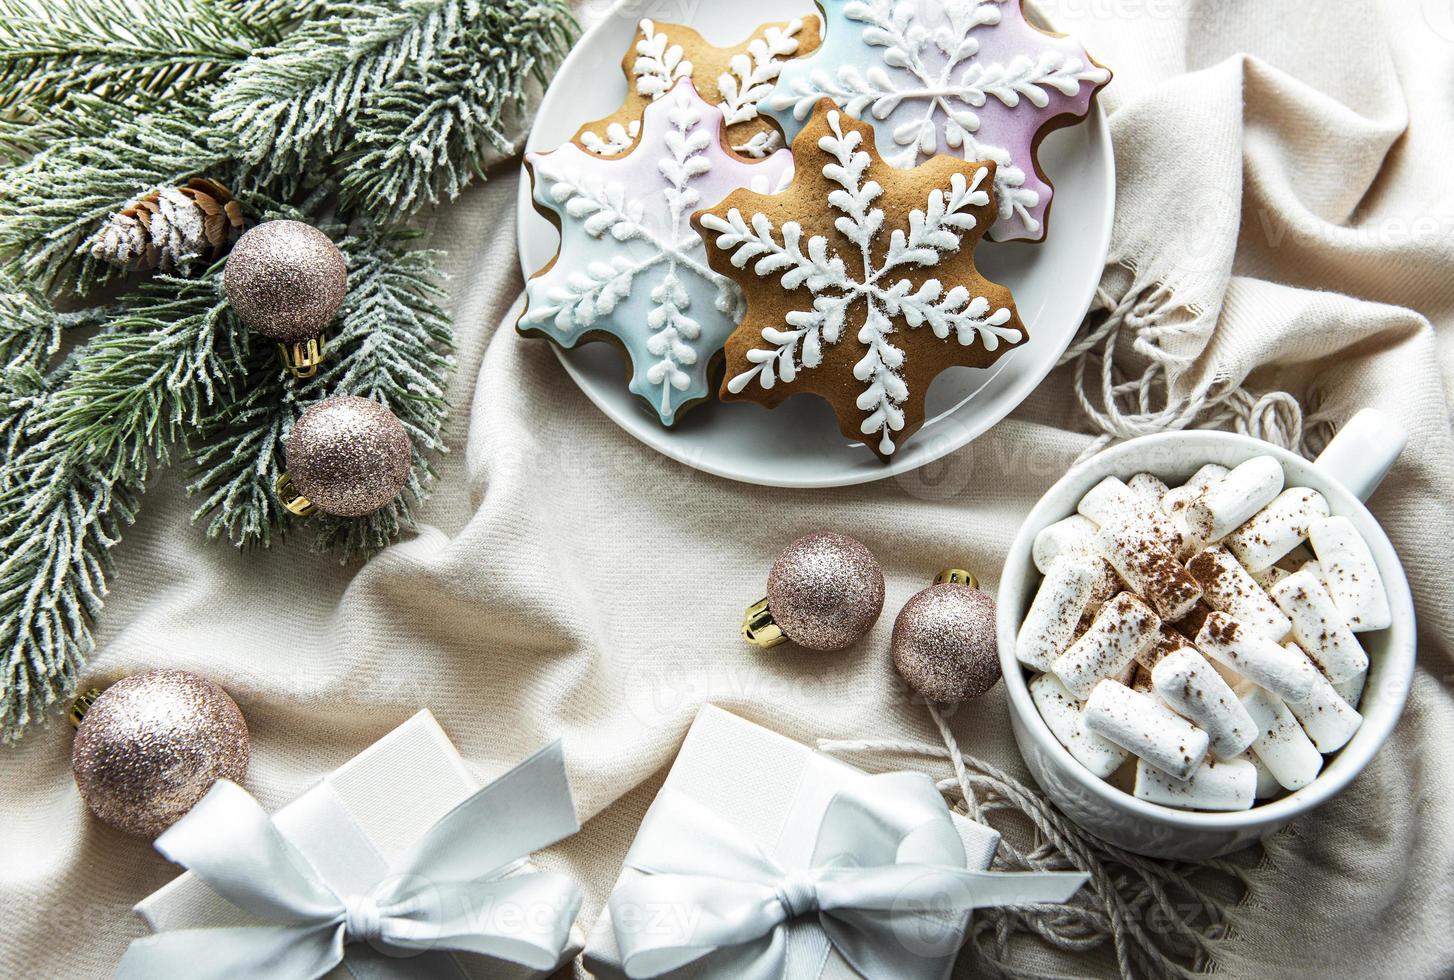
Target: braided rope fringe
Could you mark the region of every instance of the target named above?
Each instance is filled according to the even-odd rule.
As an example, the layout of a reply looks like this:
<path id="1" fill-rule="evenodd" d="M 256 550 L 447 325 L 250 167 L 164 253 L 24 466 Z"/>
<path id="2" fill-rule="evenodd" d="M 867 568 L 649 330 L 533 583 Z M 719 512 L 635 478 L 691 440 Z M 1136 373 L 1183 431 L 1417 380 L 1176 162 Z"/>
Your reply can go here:
<path id="1" fill-rule="evenodd" d="M 829 755 L 871 756 L 898 755 L 948 762 L 950 775 L 937 779 L 938 788 L 967 816 L 990 827 L 991 815 L 1028 824 L 1032 845 L 1018 848 L 1003 835 L 994 868 L 1009 871 L 1081 871 L 1091 880 L 1071 903 L 979 910 L 969 938 L 979 966 L 987 975 L 1015 980 L 1038 980 L 1054 976 L 1021 969 L 1011 963 L 1013 938 L 1030 936 L 1064 953 L 1082 953 L 1110 942 L 1122 977 L 1193 978 L 1210 964 L 1213 944 L 1225 936 L 1232 906 L 1215 900 L 1188 878 L 1210 872 L 1225 876 L 1230 891 L 1246 890 L 1248 869 L 1231 860 L 1190 864 L 1153 860 L 1119 849 L 1082 831 L 1057 811 L 1042 794 L 988 763 L 962 752 L 948 724 L 954 708 L 931 705 L 929 710 L 945 746 L 898 739 L 818 740 L 817 749 Z"/>
<path id="2" fill-rule="evenodd" d="M 1079 335 L 1059 361 L 1073 366 L 1073 384 L 1078 404 L 1094 427 L 1102 433 L 1081 458 L 1087 458 L 1113 442 L 1187 427 L 1222 428 L 1230 425 L 1236 431 L 1294 450 L 1303 448 L 1303 411 L 1297 400 L 1288 392 L 1272 391 L 1258 396 L 1230 378 L 1211 378 L 1190 392 L 1178 392 L 1177 381 L 1191 368 L 1216 329 L 1216 315 L 1178 302 L 1172 290 L 1162 283 L 1137 281 L 1118 299 L 1101 286 Z"/>

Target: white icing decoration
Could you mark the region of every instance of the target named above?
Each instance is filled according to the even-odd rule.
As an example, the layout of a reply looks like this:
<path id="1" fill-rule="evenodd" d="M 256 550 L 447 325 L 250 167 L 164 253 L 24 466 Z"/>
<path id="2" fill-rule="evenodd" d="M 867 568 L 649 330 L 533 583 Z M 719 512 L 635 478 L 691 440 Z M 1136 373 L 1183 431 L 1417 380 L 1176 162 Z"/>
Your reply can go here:
<path id="1" fill-rule="evenodd" d="M 581 143 L 591 152 L 604 156 L 614 156 L 623 153 L 632 146 L 640 133 L 640 121 L 633 120 L 625 128 L 619 122 L 613 122 L 607 127 L 606 136 L 602 138 L 593 132 L 587 131 L 581 134 Z"/>
<path id="2" fill-rule="evenodd" d="M 632 390 L 651 401 L 665 424 L 671 424 L 680 405 L 707 396 L 706 364 L 741 318 L 745 301 L 738 286 L 706 265 L 704 243 L 688 223 L 694 210 L 717 203 L 737 186 L 780 188 L 782 171 L 792 171 L 788 154 L 756 166 L 730 159 L 717 143 L 721 119 L 696 94 L 688 80 L 648 108 L 637 153 L 613 159 L 596 158 L 570 144 L 551 154 L 532 155 L 537 199 L 559 213 L 562 224 L 561 257 L 553 268 L 528 283 L 529 306 L 520 325 L 542 330 L 569 347 L 591 330 L 607 331 L 621 340 L 633 362 Z"/>
<path id="3" fill-rule="evenodd" d="M 682 78 L 690 78 L 693 71 L 692 63 L 683 59 L 683 49 L 678 45 L 671 44 L 666 34 L 657 32 L 652 20 L 644 19 L 639 23 L 643 36 L 636 49 L 638 57 L 633 67 L 636 83 L 637 92 L 655 101 L 668 91 Z"/>
<path id="4" fill-rule="evenodd" d="M 754 379 L 765 389 L 795 380 L 799 370 L 819 367 L 824 346 L 841 341 L 849 306 L 862 299 L 867 311 L 855 337 L 867 350 L 852 372 L 864 386 L 856 405 L 867 414 L 859 430 L 866 436 L 878 435 L 881 453 L 894 453 L 893 435 L 905 426 L 902 405 L 910 393 L 900 373 L 905 353 L 890 342 L 896 317 L 912 330 L 927 325 L 937 338 L 969 346 L 978 341 L 991 352 L 1003 341 L 1019 343 L 1023 333 L 1005 325 L 1012 315 L 1006 307 L 991 311 L 989 301 L 958 284 L 947 290 L 937 278 L 928 279 L 916 290 L 907 278 L 885 287 L 886 277 L 909 266 L 932 267 L 961 248 L 961 234 L 975 228 L 975 217 L 964 209 L 988 205 L 990 196 L 981 188 L 988 170 L 980 167 L 971 182 L 956 172 L 947 191 L 936 188 L 929 193 L 926 208 L 909 214 L 908 231 L 893 229 L 882 263 L 872 253 L 885 222 L 884 210 L 873 206 L 884 190 L 875 180 L 863 180 L 871 162 L 858 130 L 843 131 L 841 115 L 833 110 L 826 118 L 832 135 L 821 138 L 819 148 L 831 158 L 822 174 L 841 188 L 830 193 L 827 205 L 840 213 L 834 225 L 861 253 L 846 260 L 831 249 L 826 236 L 805 237 L 798 222 L 785 222 L 779 230 L 760 212 L 745 220 L 738 209 L 731 209 L 725 219 L 709 213 L 702 216 L 702 226 L 717 234 L 715 247 L 731 253 L 735 268 L 751 266 L 758 277 L 779 275 L 783 289 L 807 288 L 813 295 L 813 310 L 788 313 L 786 327 L 764 327 L 760 333 L 769 346 L 746 352 L 754 367 L 729 379 L 728 390 L 740 394 Z M 862 269 L 856 277 L 848 271 L 851 263 Z"/>
<path id="5" fill-rule="evenodd" d="M 802 19 L 794 19 L 784 28 L 772 26 L 759 38 L 753 38 L 746 51 L 732 56 L 728 71 L 719 76 L 718 85 L 722 98 L 717 107 L 723 113 L 727 125 L 754 120 L 759 117 L 759 104 L 768 97 L 781 71 L 783 61 L 796 53 L 800 46 L 797 36 L 803 28 Z M 694 67 L 690 61 L 683 60 L 683 48 L 672 44 L 665 33 L 657 30 L 653 20 L 645 19 L 640 22 L 642 37 L 636 48 L 638 56 L 633 68 L 638 93 L 655 101 L 683 77 L 691 77 Z M 604 138 L 591 131 L 583 132 L 579 141 L 593 153 L 604 156 L 619 155 L 631 146 L 639 133 L 639 123 L 633 122 L 629 132 L 616 123 L 610 125 Z M 753 159 L 765 158 L 783 146 L 781 135 L 776 132 L 762 132 L 743 143 L 731 146 L 734 151 Z"/>
<path id="6" fill-rule="evenodd" d="M 1105 70 L 1064 51 L 1047 48 L 1034 57 L 1020 53 L 1003 62 L 976 60 L 981 46 L 974 30 L 1000 24 L 1002 0 L 946 0 L 935 23 L 922 22 L 916 4 L 902 0 L 855 0 L 842 7 L 843 18 L 861 25 L 861 43 L 877 51 L 882 63 L 862 69 L 851 60 L 841 60 L 833 73 L 818 67 L 785 81 L 787 88 L 761 101 L 763 109 L 790 110 L 797 121 L 806 120 L 820 99 L 828 97 L 855 117 L 882 123 L 904 103 L 925 103 L 924 116 L 893 127 L 892 142 L 903 149 L 893 154 L 881 143 L 887 161 L 898 167 L 910 167 L 938 152 L 940 139 L 967 159 L 988 159 L 996 162 L 995 191 L 999 222 L 1016 222 L 1031 236 L 1040 234 L 1041 224 L 1030 211 L 1041 202 L 1038 191 L 1024 186 L 1027 174 L 1006 148 L 978 138 L 980 118 L 976 110 L 992 97 L 1013 110 L 1024 101 L 1039 109 L 1049 104 L 1049 89 L 1074 97 L 1083 83 L 1102 84 L 1110 77 Z"/>

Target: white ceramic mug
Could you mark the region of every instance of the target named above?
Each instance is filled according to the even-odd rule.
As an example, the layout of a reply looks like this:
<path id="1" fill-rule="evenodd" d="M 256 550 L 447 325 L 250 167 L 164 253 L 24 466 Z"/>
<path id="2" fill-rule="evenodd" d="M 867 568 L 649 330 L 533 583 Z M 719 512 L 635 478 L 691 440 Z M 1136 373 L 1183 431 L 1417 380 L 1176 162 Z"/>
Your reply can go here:
<path id="1" fill-rule="evenodd" d="M 1023 757 L 1037 783 L 1066 815 L 1087 831 L 1122 848 L 1149 856 L 1191 860 L 1207 859 L 1244 847 L 1323 803 L 1345 788 L 1379 750 L 1399 719 L 1410 688 L 1415 660 L 1416 630 L 1412 599 L 1404 570 L 1388 538 L 1363 503 L 1382 480 L 1407 440 L 1405 429 L 1387 415 L 1367 409 L 1352 419 L 1314 463 L 1265 442 L 1233 433 L 1194 430 L 1141 437 L 1113 447 L 1072 468 L 1032 509 L 1009 551 L 999 589 L 997 633 L 1014 734 Z M 1028 689 L 1025 669 L 1014 657 L 1016 635 L 1042 578 L 1032 560 L 1032 544 L 1039 530 L 1074 513 L 1082 495 L 1108 475 L 1126 479 L 1139 472 L 1151 472 L 1176 487 L 1207 462 L 1231 467 L 1260 455 L 1270 455 L 1282 462 L 1288 486 L 1308 486 L 1324 494 L 1333 514 L 1347 516 L 1368 543 L 1387 590 L 1394 621 L 1389 629 L 1360 634 L 1371 661 L 1361 706 L 1364 722 L 1351 741 L 1329 759 L 1321 775 L 1306 787 L 1244 812 L 1179 811 L 1140 800 L 1089 773 L 1056 739 L 1036 709 Z"/>

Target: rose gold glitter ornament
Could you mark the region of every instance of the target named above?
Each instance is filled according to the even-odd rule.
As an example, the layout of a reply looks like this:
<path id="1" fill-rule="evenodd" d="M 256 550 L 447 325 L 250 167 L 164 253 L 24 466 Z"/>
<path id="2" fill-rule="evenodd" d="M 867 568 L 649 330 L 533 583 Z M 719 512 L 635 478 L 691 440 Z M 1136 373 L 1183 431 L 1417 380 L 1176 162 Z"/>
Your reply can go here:
<path id="1" fill-rule="evenodd" d="M 152 839 L 181 818 L 221 777 L 240 782 L 248 768 L 251 746 L 246 723 L 236 703 L 218 686 L 189 672 L 158 669 L 123 679 L 100 693 L 89 692 L 76 700 L 71 719 L 78 726 L 72 756 L 73 773 L 82 798 L 97 818 L 123 832 Z"/>
<path id="2" fill-rule="evenodd" d="M 748 609 L 742 631 L 749 643 L 768 648 L 790 640 L 804 648 L 819 651 L 839 650 L 858 640 L 871 628 L 882 610 L 885 589 L 883 575 L 877 560 L 865 546 L 853 538 L 830 532 L 813 532 L 792 542 L 774 562 L 768 580 L 767 597 Z"/>
<path id="3" fill-rule="evenodd" d="M 333 319 L 346 293 L 347 272 L 343 256 L 326 234 L 308 224 L 290 220 L 273 220 L 257 225 L 243 234 L 232 248 L 224 273 L 224 288 L 232 308 L 244 324 L 261 335 L 278 342 L 284 363 L 297 378 L 314 377 L 323 358 L 322 332 Z"/>
<path id="4" fill-rule="evenodd" d="M 304 517 L 318 510 L 341 517 L 359 517 L 373 513 L 391 502 L 407 484 L 411 460 L 411 441 L 401 422 L 383 404 L 355 396 L 338 396 L 312 406 L 293 426 L 285 447 L 287 471 L 280 477 L 277 488 L 287 510 Z"/>
<path id="5" fill-rule="evenodd" d="M 978 697 L 994 686 L 1001 676 L 995 625 L 995 602 L 991 596 L 978 590 L 975 578 L 966 571 L 956 569 L 942 572 L 935 584 L 910 598 L 896 620 L 891 641 L 891 652 L 896 669 L 908 686 L 930 702 L 955 704 Z"/>

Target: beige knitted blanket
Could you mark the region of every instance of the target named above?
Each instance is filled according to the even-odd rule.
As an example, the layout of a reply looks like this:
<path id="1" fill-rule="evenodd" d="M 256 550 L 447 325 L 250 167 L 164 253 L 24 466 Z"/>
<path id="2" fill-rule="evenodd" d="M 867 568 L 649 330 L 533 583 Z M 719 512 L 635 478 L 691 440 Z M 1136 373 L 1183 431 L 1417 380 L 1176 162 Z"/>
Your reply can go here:
<path id="1" fill-rule="evenodd" d="M 640 819 L 698 704 L 709 700 L 795 737 L 938 739 L 925 711 L 900 696 L 886 650 L 894 612 L 944 564 L 973 568 L 991 587 L 1022 514 L 1096 437 L 1218 421 L 1312 451 L 1361 406 L 1376 406 L 1399 417 L 1413 434 L 1407 452 L 1370 505 L 1403 555 L 1419 603 L 1421 662 L 1405 718 L 1377 761 L 1343 796 L 1244 858 L 1247 887 L 1208 893 L 1229 914 L 1229 934 L 1207 945 L 1208 964 L 1236 977 L 1450 976 L 1454 969 L 1454 593 L 1448 556 L 1454 537 L 1454 184 L 1454 14 L 1447 0 L 1054 0 L 1043 9 L 1118 73 L 1108 91 L 1119 169 L 1119 210 L 1111 264 L 1076 357 L 1004 423 L 927 473 L 836 491 L 788 492 L 727 483 L 661 458 L 625 435 L 578 392 L 545 345 L 517 338 L 509 311 L 523 285 L 513 241 L 518 167 L 511 162 L 430 221 L 431 243 L 447 251 L 461 347 L 447 457 L 423 526 L 365 567 L 340 567 L 293 545 L 247 554 L 206 542 L 173 475 L 161 477 L 124 544 L 91 673 L 99 681 L 162 664 L 198 671 L 226 686 L 244 709 L 255 742 L 248 788 L 276 808 L 423 706 L 430 706 L 469 760 L 505 764 L 562 735 L 585 830 L 543 858 L 580 876 L 589 895 L 582 923 L 592 923 Z M 177 873 L 146 845 L 89 820 L 69 776 L 70 731 L 56 724 L 0 755 L 0 977 L 106 976 L 139 927 L 129 906 Z M 864 540 L 885 564 L 887 613 L 864 642 L 832 659 L 746 649 L 736 634 L 742 607 L 759 597 L 772 556 L 792 537 L 811 528 L 840 529 Z M 953 727 L 966 751 L 1023 779 L 1000 690 L 960 711 Z M 1081 975 L 1115 972 L 1109 944 L 1068 956 L 1013 943 L 1016 967 Z M 1146 909 L 1145 930 L 1167 929 Z"/>

